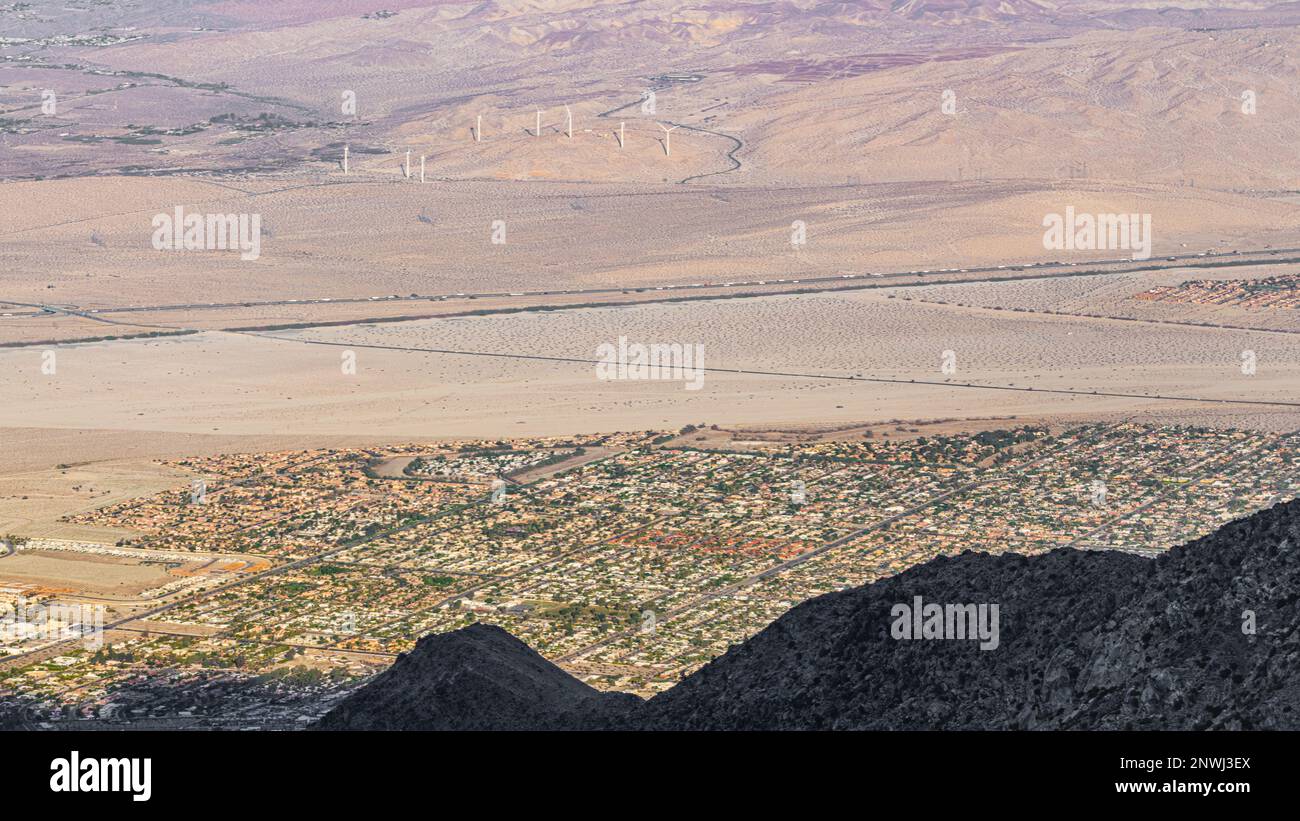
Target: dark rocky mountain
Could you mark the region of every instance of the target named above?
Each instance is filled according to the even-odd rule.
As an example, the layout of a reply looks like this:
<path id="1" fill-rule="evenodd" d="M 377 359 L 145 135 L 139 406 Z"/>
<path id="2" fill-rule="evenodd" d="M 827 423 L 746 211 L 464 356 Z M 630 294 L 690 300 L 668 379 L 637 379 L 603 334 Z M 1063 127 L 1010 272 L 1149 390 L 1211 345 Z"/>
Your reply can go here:
<path id="1" fill-rule="evenodd" d="M 476 626 L 444 636 L 427 637 L 387 672 L 354 694 L 320 722 L 322 728 L 933 729 L 1300 729 L 1300 501 L 1292 501 L 1227 525 L 1217 532 L 1151 560 L 1117 552 L 1056 551 L 1038 556 L 976 554 L 938 559 L 870 585 L 823 596 L 794 608 L 756 635 L 649 701 L 595 693 L 496 628 Z M 918 595 L 926 604 L 998 604 L 997 648 L 982 650 L 978 639 L 914 640 L 893 638 L 894 606 L 913 603 Z"/>
<path id="2" fill-rule="evenodd" d="M 425 636 L 386 671 L 331 710 L 317 725 L 321 729 L 373 730 L 552 729 L 577 729 L 608 724 L 608 712 L 623 712 L 642 703 L 638 697 L 619 693 L 602 693 L 571 677 L 500 627 L 476 624 L 450 633 Z"/>

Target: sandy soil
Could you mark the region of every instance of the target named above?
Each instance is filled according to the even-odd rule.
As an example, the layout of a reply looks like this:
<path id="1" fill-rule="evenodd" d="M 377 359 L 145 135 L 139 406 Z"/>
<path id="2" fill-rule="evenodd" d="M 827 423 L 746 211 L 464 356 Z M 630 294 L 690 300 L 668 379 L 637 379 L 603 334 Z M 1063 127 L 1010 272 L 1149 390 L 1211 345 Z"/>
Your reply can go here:
<path id="1" fill-rule="evenodd" d="M 128 598 L 172 580 L 164 568 L 157 565 L 145 565 L 102 557 L 80 554 L 72 556 L 35 552 L 31 553 L 21 552 L 17 554 L 0 559 L 0 583 L 13 582 L 74 591 L 94 595 Z"/>
<path id="2" fill-rule="evenodd" d="M 92 462 L 93 450 L 80 448 L 70 443 L 93 438 L 68 431 L 42 431 L 33 436 L 31 432 L 4 430 L 0 435 L 6 443 L 4 465 L 0 470 L 0 532 L 32 537 L 109 542 L 130 535 L 127 531 L 63 523 L 59 518 L 179 485 L 185 481 L 180 474 L 143 459 Z M 119 437 L 112 444 L 115 457 L 138 447 Z M 43 442 L 54 442 L 60 440 L 66 443 L 63 450 L 54 451 L 42 446 Z M 150 455 L 162 456 L 165 448 L 160 441 L 159 452 Z M 68 459 L 49 465 L 50 458 Z"/>
<path id="3" fill-rule="evenodd" d="M 1135 297 L 1156 286 L 1175 286 L 1190 280 L 1252 280 L 1294 273 L 1294 265 L 1265 265 L 1236 268 L 1173 268 L 1166 271 L 1082 277 L 1067 279 L 918 287 L 898 293 L 898 297 L 1016 311 L 1053 312 L 1121 317 L 1150 322 L 1198 323 L 1300 332 L 1300 310 L 1276 308 L 1246 309 L 1228 304 L 1222 305 L 1145 301 Z"/>
<path id="4" fill-rule="evenodd" d="M 330 437 L 416 440 L 452 436 L 501 436 L 670 428 L 698 422 L 760 425 L 851 424 L 892 419 L 1083 414 L 1170 413 L 1182 418 L 1211 408 L 1162 400 L 1043 393 L 1041 389 L 1183 395 L 1219 399 L 1292 401 L 1300 370 L 1300 338 L 1289 334 L 1137 324 L 1100 319 L 1010 314 L 950 305 L 921 304 L 865 292 L 455 319 L 283 332 L 280 339 L 231 334 L 203 334 L 175 339 L 78 345 L 59 349 L 57 375 L 42 375 L 38 350 L 0 351 L 0 371 L 16 375 L 6 387 L 14 401 L 0 408 L 3 427 L 90 428 L 121 431 L 142 455 L 157 431 L 193 436 Z M 905 383 L 884 384 L 756 374 L 707 373 L 702 390 L 689 391 L 682 382 L 600 381 L 592 364 L 485 356 L 369 349 L 365 345 L 427 348 L 475 353 L 595 359 L 597 345 L 622 336 L 634 341 L 704 345 L 706 367 L 973 383 L 1040 388 L 1035 392 L 992 391 Z M 1244 424 L 1276 424 L 1294 413 L 1274 406 L 1217 407 L 1210 416 L 1229 411 Z M 1241 373 L 1243 350 L 1255 350 L 1259 369 L 1253 377 Z M 954 351 L 958 372 L 948 375 L 940 370 L 944 350 Z M 174 452 L 189 440 L 164 437 L 159 448 Z M 356 374 L 343 372 L 346 352 L 356 354 Z"/>
<path id="5" fill-rule="evenodd" d="M 56 8 L 5 18 L 17 36 L 35 38 L 0 65 L 0 344 L 197 329 L 189 336 L 0 350 L 0 531 L 112 540 L 123 535 L 61 526 L 59 516 L 184 481 L 148 461 L 159 457 L 337 444 L 669 428 L 692 424 L 781 428 L 878 426 L 892 419 L 1037 419 L 1128 418 L 1294 429 L 1295 408 L 1150 399 L 1155 394 L 1263 402 L 1297 401 L 1300 325 L 1289 315 L 1134 303 L 1133 293 L 1182 278 L 1241 275 L 1231 270 L 829 293 L 452 318 L 445 313 L 587 300 L 562 296 L 388 303 L 388 296 L 644 287 L 650 299 L 656 286 L 1096 259 L 1127 254 L 1044 250 L 1042 217 L 1062 211 L 1151 213 L 1155 255 L 1300 246 L 1300 200 L 1293 194 L 1298 36 L 1285 7 L 1252 17 L 1214 3 L 1169 16 L 1100 2 L 1060 9 L 982 0 L 902 12 L 888 5 L 823 7 L 814 32 L 802 7 L 666 3 L 501 2 L 474 8 L 394 0 L 395 16 L 362 16 L 357 4 L 225 3 L 213 7 L 162 0 L 148 8 Z M 675 382 L 599 381 L 591 364 L 523 357 L 586 359 L 616 339 L 704 346 L 706 367 L 783 373 L 708 372 L 699 392 Z M 179 207 L 202 213 L 257 213 L 263 222 L 262 255 L 153 249 L 151 218 Z M 127 32 L 140 38 L 81 47 L 40 39 L 86 31 Z M 228 329 L 304 322 L 352 323 L 254 336 Z M 427 156 L 425 184 L 403 174 L 405 152 Z M 42 89 L 58 89 L 59 111 L 40 111 Z M 1209 320 L 1263 331 L 1160 324 Z M 357 321 L 424 314 L 443 317 L 373 325 Z M 1035 389 L 1031 392 L 954 387 L 956 382 Z M 561 134 L 564 104 L 573 107 L 574 135 Z M 670 156 L 658 122 L 677 124 Z M 653 88 L 659 109 L 641 112 L 638 101 Z M 343 92 L 356 92 L 357 113 L 339 108 Z M 1241 373 L 1245 351 L 1257 357 L 1258 373 Z M 806 227 L 806 245 L 790 243 L 796 222 Z M 628 143 L 620 148 L 612 132 L 626 120 Z M 171 306 L 161 312 L 112 312 L 135 306 Z M 1241 108 L 1243 89 L 1258 98 L 1251 114 Z M 493 222 L 505 223 L 505 243 L 492 242 Z M 827 379 L 851 374 L 898 382 Z M 482 141 L 468 130 L 483 115 Z M 957 371 L 940 370 L 949 350 Z"/>
<path id="6" fill-rule="evenodd" d="M 333 185 L 318 176 L 250 185 L 247 194 L 216 186 L 129 178 L 12 183 L 0 209 L 15 226 L 0 232 L 0 300 L 37 305 L 71 305 L 81 309 L 319 298 L 333 299 L 579 288 L 609 288 L 997 265 L 1039 260 L 1088 261 L 1108 253 L 1044 250 L 1042 220 L 1046 213 L 1113 211 L 1151 213 L 1155 257 L 1211 247 L 1251 248 L 1300 246 L 1297 204 L 1227 193 L 1082 180 L 1063 185 L 1038 181 L 885 184 L 844 187 L 699 189 L 500 182 L 459 182 L 424 185 L 359 181 Z M 151 245 L 151 218 L 180 206 L 203 213 L 257 213 L 268 232 L 256 261 L 225 251 L 156 251 Z M 170 316 L 116 314 L 103 317 L 139 325 L 128 329 L 84 318 L 57 320 L 21 307 L 0 319 L 0 341 L 134 333 L 192 326 L 184 309 Z M 221 309 L 248 324 L 295 323 L 310 315 L 376 316 L 371 305 L 306 308 L 288 303 L 257 311 Z M 807 244 L 791 245 L 792 225 L 805 224 Z M 492 243 L 492 223 L 505 224 L 505 244 Z M 198 322 L 211 321 L 211 311 L 194 311 Z M 402 305 L 412 313 L 427 304 Z"/>

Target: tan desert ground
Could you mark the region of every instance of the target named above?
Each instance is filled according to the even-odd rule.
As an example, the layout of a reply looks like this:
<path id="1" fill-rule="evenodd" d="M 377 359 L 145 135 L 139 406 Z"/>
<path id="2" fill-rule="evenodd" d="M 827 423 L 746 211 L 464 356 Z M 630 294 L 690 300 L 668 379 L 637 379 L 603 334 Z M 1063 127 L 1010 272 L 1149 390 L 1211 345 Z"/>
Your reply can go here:
<path id="1" fill-rule="evenodd" d="M 0 560 L 0 586 L 108 602 L 120 613 L 263 567 L 217 550 L 154 557 L 130 546 L 144 529 L 100 525 L 87 514 L 189 491 L 195 476 L 179 460 L 330 448 L 396 448 L 409 444 L 705 428 L 699 441 L 736 450 L 786 437 L 854 438 L 1129 422 L 1287 435 L 1300 429 L 1300 6 L 1262 1 L 932 0 L 795 3 L 566 0 L 284 0 L 68 4 L 39 0 L 0 5 L 0 535 L 32 541 Z M 696 379 L 603 379 L 601 352 L 627 343 L 693 350 Z M 1050 223 L 1067 215 L 1097 220 L 1091 239 L 1053 244 Z M 211 227 L 251 225 L 243 246 Z M 339 644 L 348 660 L 390 650 Z M 177 620 L 175 630 L 206 636 L 217 627 Z M 201 225 L 190 246 L 186 215 Z"/>

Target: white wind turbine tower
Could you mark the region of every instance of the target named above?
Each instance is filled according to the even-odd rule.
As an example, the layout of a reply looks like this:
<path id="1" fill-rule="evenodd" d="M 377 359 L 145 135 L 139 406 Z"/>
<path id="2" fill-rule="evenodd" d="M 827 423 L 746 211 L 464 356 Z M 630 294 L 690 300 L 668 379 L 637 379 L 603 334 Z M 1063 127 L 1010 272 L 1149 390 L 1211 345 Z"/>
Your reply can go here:
<path id="1" fill-rule="evenodd" d="M 410 150 L 406 150 L 404 171 L 406 179 L 409 179 L 411 175 L 411 167 L 410 160 L 411 154 Z"/>
<path id="2" fill-rule="evenodd" d="M 568 139 L 572 139 L 572 115 L 570 107 L 565 103 L 565 107 L 567 118 L 567 126 L 566 131 Z"/>
<path id="3" fill-rule="evenodd" d="M 541 109 L 537 109 L 536 114 L 535 137 L 540 137 L 540 133 L 542 113 L 543 113 Z"/>
<path id="4" fill-rule="evenodd" d="M 423 183 L 425 182 L 425 155 L 421 155 L 420 160 L 420 182 Z"/>
<path id="5" fill-rule="evenodd" d="M 665 141 L 664 143 L 666 156 L 671 156 L 671 145 L 670 140 L 672 131 L 681 126 L 674 125 L 670 128 L 665 128 L 661 122 L 656 124 L 665 132 Z"/>
<path id="6" fill-rule="evenodd" d="M 619 145 L 621 150 L 625 145 L 625 140 L 624 129 L 625 123 L 621 121 L 620 123 L 619 140 Z"/>
<path id="7" fill-rule="evenodd" d="M 348 173 L 348 162 L 349 146 L 345 144 L 343 155 L 343 171 L 346 176 Z"/>
<path id="8" fill-rule="evenodd" d="M 475 131 L 475 141 L 480 143 L 482 134 L 481 122 L 482 118 L 481 114 L 477 115 Z"/>

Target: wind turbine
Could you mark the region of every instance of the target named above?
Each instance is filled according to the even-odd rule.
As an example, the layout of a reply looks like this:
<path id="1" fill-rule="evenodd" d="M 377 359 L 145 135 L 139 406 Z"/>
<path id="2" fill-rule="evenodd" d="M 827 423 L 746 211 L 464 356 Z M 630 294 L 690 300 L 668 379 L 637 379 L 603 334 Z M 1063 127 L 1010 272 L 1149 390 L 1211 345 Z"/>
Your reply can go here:
<path id="1" fill-rule="evenodd" d="M 665 132 L 665 139 L 664 143 L 666 156 L 671 156 L 671 145 L 670 140 L 671 132 L 679 127 L 678 125 L 674 125 L 670 128 L 665 128 L 661 122 L 656 124 Z"/>
<path id="2" fill-rule="evenodd" d="M 543 113 L 541 109 L 537 109 L 536 114 L 535 137 L 540 137 L 541 122 L 542 114 Z"/>
<path id="3" fill-rule="evenodd" d="M 349 146 L 345 144 L 343 155 L 343 171 L 345 175 L 348 174 L 348 160 Z"/>
<path id="4" fill-rule="evenodd" d="M 624 147 L 625 143 L 624 129 L 625 123 L 621 121 L 620 123 L 619 140 L 619 144 L 621 150 Z"/>
<path id="5" fill-rule="evenodd" d="M 411 176 L 411 172 L 410 157 L 411 153 L 410 150 L 406 150 L 404 169 L 405 176 L 408 180 Z"/>
<path id="6" fill-rule="evenodd" d="M 481 139 L 481 131 L 482 133 L 481 124 L 482 116 L 481 115 L 477 115 L 475 131 L 475 141 L 480 143 Z"/>
<path id="7" fill-rule="evenodd" d="M 565 103 L 565 107 L 567 118 L 567 126 L 566 131 L 568 139 L 572 139 L 572 115 L 570 107 Z"/>
<path id="8" fill-rule="evenodd" d="M 421 155 L 420 160 L 420 182 L 423 183 L 425 182 L 425 155 Z"/>

